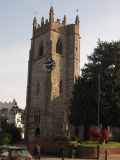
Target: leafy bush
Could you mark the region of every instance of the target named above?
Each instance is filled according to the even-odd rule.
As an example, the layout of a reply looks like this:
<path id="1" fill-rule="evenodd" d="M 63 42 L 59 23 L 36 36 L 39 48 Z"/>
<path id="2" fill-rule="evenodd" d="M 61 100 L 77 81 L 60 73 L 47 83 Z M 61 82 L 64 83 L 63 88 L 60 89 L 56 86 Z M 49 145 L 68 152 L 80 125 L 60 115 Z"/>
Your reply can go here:
<path id="1" fill-rule="evenodd" d="M 112 135 L 111 140 L 118 141 L 120 142 L 120 129 L 118 128 L 113 128 L 112 131 Z"/>
<path id="2" fill-rule="evenodd" d="M 11 143 L 12 138 L 10 134 L 8 133 L 2 133 L 0 136 L 0 145 L 9 144 Z"/>

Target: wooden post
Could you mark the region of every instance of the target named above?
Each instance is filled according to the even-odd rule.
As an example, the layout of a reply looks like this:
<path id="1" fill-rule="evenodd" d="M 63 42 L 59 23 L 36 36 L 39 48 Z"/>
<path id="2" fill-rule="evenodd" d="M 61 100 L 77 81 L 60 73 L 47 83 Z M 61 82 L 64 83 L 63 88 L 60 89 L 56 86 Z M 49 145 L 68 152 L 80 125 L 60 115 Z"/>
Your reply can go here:
<path id="1" fill-rule="evenodd" d="M 62 160 L 64 160 L 64 156 L 63 147 L 61 150 L 61 154 L 62 158 L 61 156 Z"/>
<path id="2" fill-rule="evenodd" d="M 98 144 L 97 146 L 97 160 L 99 160 L 100 156 L 100 148 Z"/>
<path id="3" fill-rule="evenodd" d="M 105 153 L 105 160 L 109 159 L 108 158 L 108 152 L 106 148 Z"/>

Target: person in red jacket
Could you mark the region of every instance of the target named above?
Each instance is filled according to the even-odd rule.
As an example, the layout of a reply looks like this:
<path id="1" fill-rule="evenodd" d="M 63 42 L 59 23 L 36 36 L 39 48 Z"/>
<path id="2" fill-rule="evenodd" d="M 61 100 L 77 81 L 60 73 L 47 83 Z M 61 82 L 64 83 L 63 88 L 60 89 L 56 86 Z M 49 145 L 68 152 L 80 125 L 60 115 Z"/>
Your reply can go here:
<path id="1" fill-rule="evenodd" d="M 103 142 L 108 143 L 109 137 L 109 132 L 108 127 L 106 127 L 102 129 L 102 136 Z"/>

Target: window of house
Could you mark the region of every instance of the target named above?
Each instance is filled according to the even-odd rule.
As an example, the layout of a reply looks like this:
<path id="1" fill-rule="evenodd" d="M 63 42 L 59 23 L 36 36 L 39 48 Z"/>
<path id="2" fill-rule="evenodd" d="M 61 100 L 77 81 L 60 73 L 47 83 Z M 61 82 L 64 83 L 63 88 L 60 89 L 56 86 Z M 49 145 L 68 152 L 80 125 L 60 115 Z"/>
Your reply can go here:
<path id="1" fill-rule="evenodd" d="M 63 50 L 62 41 L 60 39 L 57 41 L 56 48 L 56 53 L 58 53 L 63 54 Z"/>

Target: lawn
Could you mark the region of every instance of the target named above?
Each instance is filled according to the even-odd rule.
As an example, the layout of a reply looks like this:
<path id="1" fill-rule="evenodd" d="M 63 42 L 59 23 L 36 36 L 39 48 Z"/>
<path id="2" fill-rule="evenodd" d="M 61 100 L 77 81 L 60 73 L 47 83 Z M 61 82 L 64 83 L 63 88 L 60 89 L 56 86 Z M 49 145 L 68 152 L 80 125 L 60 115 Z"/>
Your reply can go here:
<path id="1" fill-rule="evenodd" d="M 70 144 L 73 144 L 75 146 L 88 147 L 97 147 L 99 145 L 101 147 L 106 147 L 104 148 L 109 147 L 109 148 L 116 147 L 120 147 L 120 142 L 113 141 L 109 141 L 107 144 L 103 143 L 101 144 L 97 142 L 99 141 L 92 141 L 88 140 L 90 141 L 80 141 L 80 143 L 76 142 L 75 141 Z"/>

